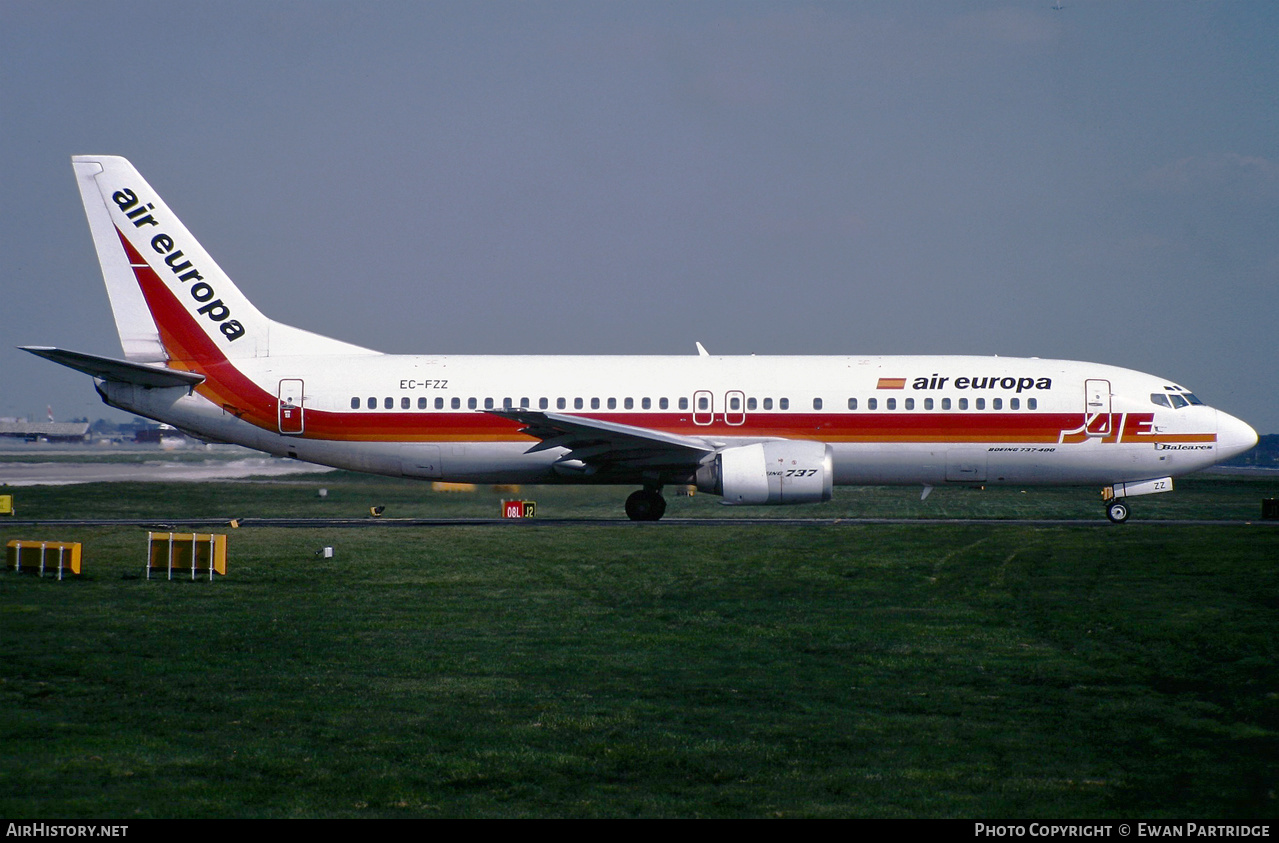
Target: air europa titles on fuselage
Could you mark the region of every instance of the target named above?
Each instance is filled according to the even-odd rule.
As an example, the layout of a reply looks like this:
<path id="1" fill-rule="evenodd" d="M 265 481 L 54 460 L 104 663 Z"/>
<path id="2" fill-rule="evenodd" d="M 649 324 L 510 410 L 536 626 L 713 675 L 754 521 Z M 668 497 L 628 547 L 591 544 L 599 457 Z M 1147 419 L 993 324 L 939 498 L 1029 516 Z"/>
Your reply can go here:
<path id="1" fill-rule="evenodd" d="M 197 308 L 197 312 L 218 323 L 220 332 L 231 342 L 245 335 L 245 329 L 238 320 L 230 319 L 231 311 L 216 294 L 212 286 L 206 282 L 180 248 L 176 249 L 174 240 L 166 233 L 158 233 L 151 238 L 150 243 L 153 250 L 164 258 L 164 262 L 182 282 L 197 282 L 188 287 L 191 296 L 202 305 Z M 154 209 L 153 203 L 142 204 L 134 192 L 127 187 L 112 194 L 113 201 L 136 228 L 140 229 L 144 226 L 160 226 L 150 211 Z"/>
<path id="2" fill-rule="evenodd" d="M 1040 378 L 1005 376 L 973 377 L 957 377 L 952 380 L 949 376 L 940 376 L 934 373 L 931 377 L 917 377 L 913 380 L 911 388 L 915 390 L 933 390 L 945 388 L 948 382 L 952 382 L 952 388 L 961 390 L 970 389 L 993 389 L 1014 390 L 1018 393 L 1029 390 L 1048 390 L 1052 388 L 1051 378 L 1045 377 Z"/>

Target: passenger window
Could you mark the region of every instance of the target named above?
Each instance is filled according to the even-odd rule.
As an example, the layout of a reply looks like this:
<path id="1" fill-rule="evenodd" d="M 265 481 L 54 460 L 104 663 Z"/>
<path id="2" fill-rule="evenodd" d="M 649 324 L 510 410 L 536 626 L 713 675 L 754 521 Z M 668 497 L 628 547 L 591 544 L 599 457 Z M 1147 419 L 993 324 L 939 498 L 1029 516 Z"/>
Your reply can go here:
<path id="1" fill-rule="evenodd" d="M 599 397 L 593 397 L 590 402 L 591 410 L 599 410 L 601 405 Z"/>
<path id="2" fill-rule="evenodd" d="M 428 405 L 428 400 L 424 397 L 419 397 L 417 404 L 418 409 L 426 409 Z"/>
<path id="3" fill-rule="evenodd" d="M 1020 402 L 1018 398 L 1015 397 L 1010 399 L 1009 406 L 1011 410 L 1018 410 L 1020 407 Z"/>
<path id="4" fill-rule="evenodd" d="M 556 402 L 556 406 L 558 410 L 563 410 L 567 408 L 567 403 L 566 398 L 562 397 L 558 397 Z"/>
<path id="5" fill-rule="evenodd" d="M 924 399 L 924 410 L 934 410 L 934 399 L 930 397 Z"/>
<path id="6" fill-rule="evenodd" d="M 763 410 L 773 410 L 773 398 L 764 398 L 763 401 Z"/>
<path id="7" fill-rule="evenodd" d="M 366 403 L 367 409 L 373 410 L 377 408 L 377 399 L 374 397 L 368 397 Z"/>
<path id="8" fill-rule="evenodd" d="M 969 403 L 967 397 L 961 397 L 958 401 L 958 409 L 962 411 L 963 410 L 967 410 Z"/>
<path id="9" fill-rule="evenodd" d="M 611 397 L 607 399 L 607 407 L 611 410 L 616 409 L 617 405 L 617 400 Z"/>
<path id="10" fill-rule="evenodd" d="M 941 404 L 941 409 L 947 411 L 951 409 L 951 399 L 948 397 L 943 397 Z"/>
<path id="11" fill-rule="evenodd" d="M 549 409 L 549 399 L 547 398 L 543 397 L 539 399 L 539 410 L 545 410 Z"/>
<path id="12" fill-rule="evenodd" d="M 531 404 L 530 398 L 526 397 L 521 397 L 520 400 L 520 405 L 519 405 L 521 409 L 526 409 L 530 408 Z"/>
<path id="13" fill-rule="evenodd" d="M 458 396 L 451 399 L 451 408 L 456 410 L 461 408 L 461 400 Z"/>
<path id="14" fill-rule="evenodd" d="M 574 399 L 574 409 L 580 410 L 584 408 L 583 400 L 580 396 Z"/>
<path id="15" fill-rule="evenodd" d="M 410 399 L 406 396 L 401 398 L 401 409 L 405 410 L 410 409 Z"/>
<path id="16" fill-rule="evenodd" d="M 747 411 L 753 411 L 757 409 L 757 400 L 754 396 L 747 399 Z"/>
<path id="17" fill-rule="evenodd" d="M 669 399 L 664 397 L 659 399 L 659 409 L 665 410 L 669 408 Z"/>
<path id="18" fill-rule="evenodd" d="M 494 399 L 491 397 L 486 397 L 484 403 L 485 408 L 490 410 L 494 408 Z"/>
<path id="19" fill-rule="evenodd" d="M 360 399 L 357 397 L 353 397 L 351 400 L 351 409 L 360 409 Z"/>
<path id="20" fill-rule="evenodd" d="M 1002 399 L 997 397 L 993 399 L 992 404 L 992 409 L 997 410 L 1002 409 Z"/>
<path id="21" fill-rule="evenodd" d="M 628 397 L 624 399 L 624 409 L 630 410 L 634 408 L 634 402 L 632 398 Z"/>
<path id="22" fill-rule="evenodd" d="M 698 410 L 701 411 L 705 411 L 709 409 L 709 399 L 705 396 L 699 396 L 697 400 Z"/>
<path id="23" fill-rule="evenodd" d="M 478 398 L 472 397 L 468 399 L 468 409 L 474 410 L 478 408 L 477 399 Z"/>
<path id="24" fill-rule="evenodd" d="M 733 411 L 741 411 L 741 400 L 739 396 L 731 396 L 729 402 L 729 408 Z"/>
<path id="25" fill-rule="evenodd" d="M 689 401 L 687 397 L 680 397 L 678 401 L 678 406 L 680 410 L 687 410 L 689 406 Z"/>
<path id="26" fill-rule="evenodd" d="M 849 410 L 856 410 L 858 405 L 858 400 L 854 397 L 855 398 L 849 398 L 847 403 Z"/>
<path id="27" fill-rule="evenodd" d="M 383 407 L 388 410 L 393 409 L 394 405 L 394 399 L 391 397 L 385 397 Z"/>
<path id="28" fill-rule="evenodd" d="M 896 399 L 892 397 L 886 399 L 886 410 L 896 410 Z"/>
<path id="29" fill-rule="evenodd" d="M 434 404 L 436 410 L 440 410 L 444 409 L 445 403 L 445 399 L 442 397 L 436 397 Z"/>
<path id="30" fill-rule="evenodd" d="M 985 410 L 985 398 L 977 398 L 975 404 L 975 409 L 980 410 Z"/>
<path id="31" fill-rule="evenodd" d="M 1027 399 L 1027 409 L 1032 410 L 1037 410 L 1037 399 L 1032 397 Z"/>
<path id="32" fill-rule="evenodd" d="M 872 411 L 877 409 L 877 399 L 873 397 L 868 399 L 867 404 L 867 408 Z"/>
<path id="33" fill-rule="evenodd" d="M 778 405 L 780 410 L 789 410 L 789 398 L 780 398 Z"/>
<path id="34" fill-rule="evenodd" d="M 904 402 L 904 409 L 909 410 L 914 410 L 915 406 L 915 400 L 912 398 L 906 398 Z"/>

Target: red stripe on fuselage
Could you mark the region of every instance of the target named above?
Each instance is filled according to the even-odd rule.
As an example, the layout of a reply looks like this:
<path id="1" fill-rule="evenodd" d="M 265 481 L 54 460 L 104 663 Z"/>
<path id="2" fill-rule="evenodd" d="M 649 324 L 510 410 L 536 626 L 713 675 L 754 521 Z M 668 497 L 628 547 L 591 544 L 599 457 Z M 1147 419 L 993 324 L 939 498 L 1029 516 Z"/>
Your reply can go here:
<path id="1" fill-rule="evenodd" d="M 985 443 L 1058 444 L 1062 431 L 1080 428 L 1083 414 L 1057 413 L 862 413 L 752 413 L 743 425 L 729 425 L 720 420 L 708 425 L 694 425 L 689 414 L 653 413 L 574 414 L 577 418 L 598 420 L 689 436 L 809 439 L 835 443 Z M 333 412 L 307 410 L 307 438 L 360 441 L 526 441 L 526 437 L 514 434 L 505 419 L 481 412 L 399 411 Z"/>

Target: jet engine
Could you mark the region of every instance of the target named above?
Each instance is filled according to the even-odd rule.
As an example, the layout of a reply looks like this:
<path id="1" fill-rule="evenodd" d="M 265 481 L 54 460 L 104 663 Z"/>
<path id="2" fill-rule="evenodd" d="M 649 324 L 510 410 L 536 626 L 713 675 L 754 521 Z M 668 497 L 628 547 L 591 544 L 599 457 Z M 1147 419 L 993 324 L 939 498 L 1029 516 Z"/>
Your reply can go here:
<path id="1" fill-rule="evenodd" d="M 722 496 L 724 505 L 784 505 L 823 502 L 831 499 L 833 479 L 832 455 L 828 446 L 823 442 L 790 440 L 777 440 L 728 448 L 719 452 L 699 468 L 696 475 L 697 489 Z"/>

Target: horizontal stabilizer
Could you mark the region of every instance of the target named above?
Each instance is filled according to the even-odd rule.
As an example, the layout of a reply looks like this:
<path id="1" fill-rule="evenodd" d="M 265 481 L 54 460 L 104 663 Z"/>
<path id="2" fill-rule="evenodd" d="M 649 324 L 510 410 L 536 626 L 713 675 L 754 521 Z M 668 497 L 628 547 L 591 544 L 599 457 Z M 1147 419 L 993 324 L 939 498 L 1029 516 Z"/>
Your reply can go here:
<path id="1" fill-rule="evenodd" d="M 50 347 L 28 346 L 20 349 L 100 379 L 149 387 L 193 387 L 205 381 L 205 376 L 192 372 L 158 367 Z"/>

